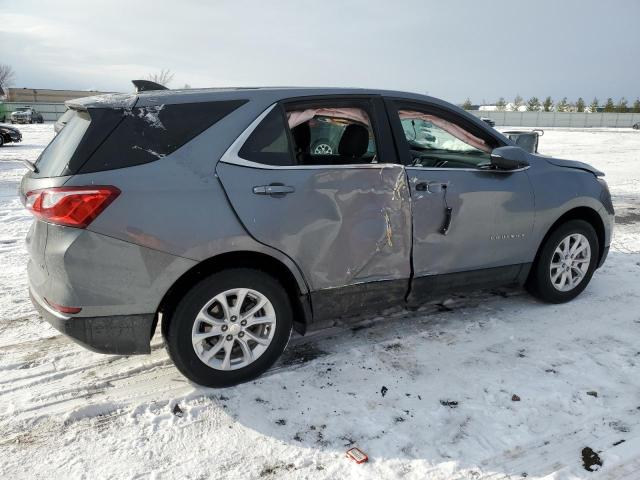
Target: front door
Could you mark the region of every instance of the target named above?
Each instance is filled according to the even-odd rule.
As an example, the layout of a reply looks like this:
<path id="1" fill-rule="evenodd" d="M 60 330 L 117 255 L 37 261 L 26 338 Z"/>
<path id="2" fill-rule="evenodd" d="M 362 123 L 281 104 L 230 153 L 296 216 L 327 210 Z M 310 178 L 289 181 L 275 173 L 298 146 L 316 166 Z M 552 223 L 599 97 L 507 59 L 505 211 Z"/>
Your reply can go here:
<path id="1" fill-rule="evenodd" d="M 534 215 L 533 192 L 525 170 L 507 172 L 488 169 L 493 140 L 491 136 L 483 136 L 481 129 L 472 133 L 457 123 L 453 112 L 446 116 L 441 109 L 431 109 L 428 105 L 410 104 L 388 101 L 401 155 L 405 156 L 412 201 L 413 233 L 413 257 L 414 281 L 411 294 L 416 297 L 454 288 L 488 286 L 515 281 L 523 263 L 530 261 L 530 234 L 533 227 Z"/>
<path id="2" fill-rule="evenodd" d="M 386 146 L 391 137 L 388 125 L 375 112 L 384 109 L 381 101 L 361 99 L 321 99 L 311 103 L 276 105 L 263 114 L 254 130 L 240 137 L 218 164 L 217 173 L 238 216 L 247 230 L 255 239 L 284 253 L 300 267 L 311 290 L 314 318 L 319 319 L 345 315 L 356 315 L 402 301 L 407 290 L 410 275 L 411 225 L 409 196 L 404 168 L 397 162 L 392 145 Z M 318 149 L 312 144 L 325 137 L 331 139 L 331 148 Z"/>

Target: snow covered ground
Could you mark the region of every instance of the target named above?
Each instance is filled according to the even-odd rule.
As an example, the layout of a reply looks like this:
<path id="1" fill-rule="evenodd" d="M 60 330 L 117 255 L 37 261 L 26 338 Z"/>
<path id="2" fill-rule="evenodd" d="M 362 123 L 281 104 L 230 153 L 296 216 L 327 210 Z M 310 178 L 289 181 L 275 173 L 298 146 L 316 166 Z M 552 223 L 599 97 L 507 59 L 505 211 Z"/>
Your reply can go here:
<path id="1" fill-rule="evenodd" d="M 0 478 L 238 478 L 336 479 L 341 478 L 471 479 L 524 478 L 640 478 L 640 131 L 547 129 L 540 148 L 542 153 L 587 161 L 607 173 L 618 216 L 615 237 L 609 259 L 580 297 L 567 305 L 543 305 L 521 291 L 501 290 L 448 299 L 415 312 L 395 310 L 353 328 L 346 326 L 293 342 L 282 361 L 263 377 L 251 383 L 220 391 L 192 386 L 171 365 L 156 334 L 151 356 L 127 357 L 92 354 L 64 338 L 36 316 L 27 298 L 24 237 L 31 220 L 18 201 L 16 190 L 24 170 L 20 158 L 34 160 L 53 135 L 51 124 L 23 126 L 24 143 L 0 147 Z M 595 450 L 604 466 L 592 474 L 582 465 L 584 448 Z M 358 466 L 344 457 L 349 446 L 358 446 L 370 456 L 370 462 Z"/>

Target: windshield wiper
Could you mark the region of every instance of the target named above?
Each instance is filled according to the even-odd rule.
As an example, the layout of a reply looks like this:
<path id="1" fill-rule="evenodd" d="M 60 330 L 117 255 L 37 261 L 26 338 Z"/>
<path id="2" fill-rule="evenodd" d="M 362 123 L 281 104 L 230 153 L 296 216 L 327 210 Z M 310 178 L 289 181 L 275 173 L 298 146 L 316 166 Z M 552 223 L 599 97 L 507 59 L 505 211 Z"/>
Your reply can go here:
<path id="1" fill-rule="evenodd" d="M 39 171 L 36 165 L 32 162 L 26 159 L 21 159 L 21 160 L 30 171 L 34 173 L 39 173 Z"/>

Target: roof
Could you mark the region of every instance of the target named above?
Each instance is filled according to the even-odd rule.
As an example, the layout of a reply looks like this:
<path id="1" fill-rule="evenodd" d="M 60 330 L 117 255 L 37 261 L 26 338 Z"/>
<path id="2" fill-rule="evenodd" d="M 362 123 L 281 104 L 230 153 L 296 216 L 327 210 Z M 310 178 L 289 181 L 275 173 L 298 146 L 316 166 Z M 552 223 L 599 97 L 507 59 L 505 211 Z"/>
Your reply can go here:
<path id="1" fill-rule="evenodd" d="M 407 98 L 446 104 L 446 102 L 430 97 L 415 93 L 388 90 L 357 88 L 323 87 L 299 87 L 284 86 L 280 87 L 238 87 L 187 89 L 174 89 L 146 91 L 129 94 L 116 94 L 100 95 L 76 99 L 65 102 L 70 106 L 80 106 L 86 108 L 95 108 L 109 106 L 117 108 L 154 105 L 161 103 L 189 103 L 224 100 L 245 99 L 253 100 L 263 99 L 272 103 L 286 98 L 325 95 L 382 95 Z"/>

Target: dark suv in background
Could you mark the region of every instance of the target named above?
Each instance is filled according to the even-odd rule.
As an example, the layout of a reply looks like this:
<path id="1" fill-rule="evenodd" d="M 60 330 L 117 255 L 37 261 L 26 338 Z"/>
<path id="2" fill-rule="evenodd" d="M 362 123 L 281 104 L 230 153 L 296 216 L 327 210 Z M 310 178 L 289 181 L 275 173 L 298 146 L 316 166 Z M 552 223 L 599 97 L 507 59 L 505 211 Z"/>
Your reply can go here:
<path id="1" fill-rule="evenodd" d="M 182 373 L 195 382 L 211 386 L 227 386 L 253 378 L 272 365 L 287 345 L 292 329 L 302 334 L 339 317 L 360 317 L 396 305 L 414 305 L 454 290 L 521 284 L 544 302 L 566 302 L 579 294 L 608 255 L 614 212 L 603 174 L 587 164 L 529 154 L 482 121 L 446 102 L 417 94 L 361 89 L 260 88 L 162 91 L 88 98 L 68 102 L 69 120 L 21 181 L 21 198 L 35 218 L 27 237 L 29 285 L 33 303 L 51 324 L 91 350 L 115 354 L 147 353 L 158 321 L 170 356 Z M 314 149 L 319 124 L 337 125 L 331 151 Z"/>

